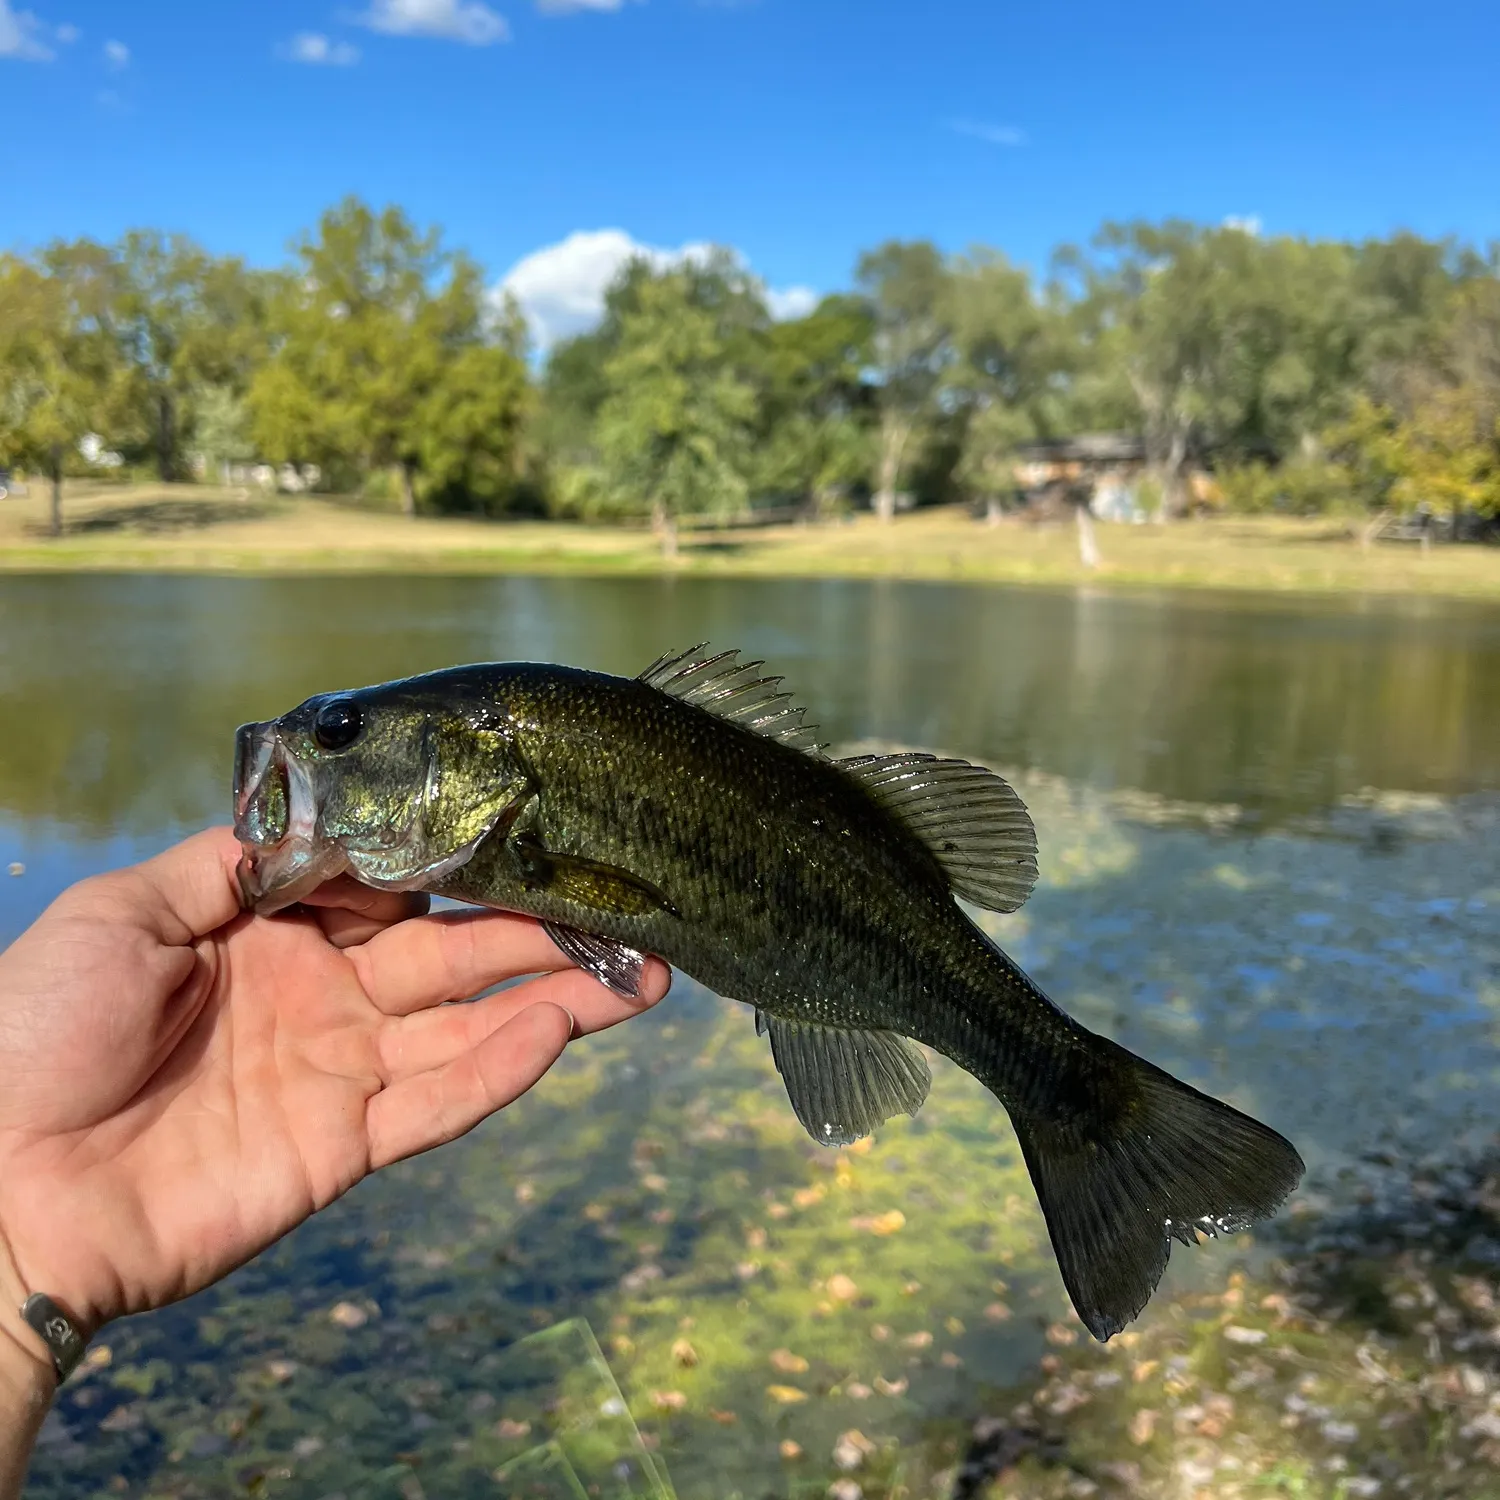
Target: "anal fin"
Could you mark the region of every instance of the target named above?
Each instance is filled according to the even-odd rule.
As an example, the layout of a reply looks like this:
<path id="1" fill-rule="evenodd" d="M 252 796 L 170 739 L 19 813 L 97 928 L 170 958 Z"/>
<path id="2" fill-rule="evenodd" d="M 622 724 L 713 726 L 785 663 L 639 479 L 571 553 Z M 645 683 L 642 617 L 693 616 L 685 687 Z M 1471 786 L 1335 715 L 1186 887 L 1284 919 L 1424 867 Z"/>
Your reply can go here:
<path id="1" fill-rule="evenodd" d="M 567 957 L 617 995 L 630 1000 L 638 999 L 646 956 L 616 940 L 587 933 L 565 925 L 548 921 L 542 924 L 549 937 Z"/>
<path id="2" fill-rule="evenodd" d="M 893 1032 L 843 1029 L 783 1019 L 757 1011 L 757 1029 L 769 1032 L 773 1056 L 795 1113 L 814 1140 L 827 1147 L 851 1144 L 897 1113 L 915 1114 L 925 1100 L 930 1084 L 930 1072 L 922 1052 L 907 1039 Z"/>

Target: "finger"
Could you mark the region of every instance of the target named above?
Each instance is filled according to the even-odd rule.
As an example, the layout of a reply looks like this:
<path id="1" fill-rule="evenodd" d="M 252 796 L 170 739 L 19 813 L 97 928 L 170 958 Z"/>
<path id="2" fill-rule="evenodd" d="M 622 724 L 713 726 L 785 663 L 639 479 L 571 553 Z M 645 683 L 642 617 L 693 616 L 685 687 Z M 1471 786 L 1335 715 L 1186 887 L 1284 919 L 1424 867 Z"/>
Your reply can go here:
<path id="1" fill-rule="evenodd" d="M 525 1009 L 540 1002 L 558 1005 L 574 1016 L 575 1037 L 600 1031 L 638 1014 L 658 1002 L 667 991 L 671 971 L 661 960 L 649 959 L 643 974 L 642 995 L 636 1000 L 624 1000 L 581 971 L 575 969 L 545 975 L 469 1004 L 436 1007 L 386 1022 L 377 1038 L 384 1075 L 388 1083 L 439 1067 L 473 1049 Z"/>
<path id="2" fill-rule="evenodd" d="M 232 921 L 241 911 L 239 890 L 234 874 L 241 848 L 230 827 L 218 827 L 196 834 L 151 859 L 100 880 L 118 889 L 131 903 L 137 919 L 169 945 L 183 945 Z"/>
<path id="3" fill-rule="evenodd" d="M 311 914 L 331 944 L 342 949 L 364 944 L 392 924 L 426 915 L 430 907 L 430 897 L 424 893 L 377 890 L 360 884 L 347 876 L 339 876 L 304 898 L 299 904 Z"/>
<path id="4" fill-rule="evenodd" d="M 381 933 L 361 947 L 350 949 L 348 956 L 364 989 L 378 1009 L 390 1015 L 402 1015 L 451 1000 L 468 998 L 501 981 L 523 975 L 573 967 L 533 919 L 512 914 L 484 912 L 435 915 L 400 924 Z"/>
<path id="5" fill-rule="evenodd" d="M 380 890 L 361 884 L 346 874 L 325 883 L 301 899 L 299 904 L 307 907 L 345 911 L 361 915 L 382 926 L 426 914 L 430 907 L 430 898 L 426 893 Z"/>
<path id="6" fill-rule="evenodd" d="M 572 1030 L 573 1018 L 559 1006 L 540 1002 L 526 1008 L 472 1049 L 441 1066 L 392 1084 L 372 1098 L 367 1109 L 370 1163 L 373 1170 L 457 1138 L 531 1088 L 563 1053 Z"/>
<path id="7" fill-rule="evenodd" d="M 332 947 L 346 949 L 364 944 L 395 923 L 391 921 L 374 920 L 358 913 L 334 909 L 316 909 L 307 913 L 316 923 Z"/>

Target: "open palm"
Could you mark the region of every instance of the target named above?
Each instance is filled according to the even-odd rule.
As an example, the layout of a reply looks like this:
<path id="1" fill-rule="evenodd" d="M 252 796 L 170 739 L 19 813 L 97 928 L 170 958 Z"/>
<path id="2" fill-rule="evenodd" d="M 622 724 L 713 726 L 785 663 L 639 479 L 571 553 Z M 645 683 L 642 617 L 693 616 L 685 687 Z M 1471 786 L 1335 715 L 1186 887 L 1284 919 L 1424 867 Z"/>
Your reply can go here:
<path id="1" fill-rule="evenodd" d="M 615 1024 L 665 994 L 669 971 L 652 960 L 639 1003 L 626 1003 L 568 964 L 534 921 L 500 913 L 424 916 L 424 898 L 374 892 L 341 879 L 290 912 L 266 919 L 241 913 L 233 873 L 239 848 L 229 831 L 214 829 L 130 870 L 87 880 L 65 893 L 0 959 L 0 1221 L 25 1290 L 50 1292 L 86 1327 L 193 1293 L 241 1263 L 381 1166 L 454 1138 L 529 1089 L 574 1036 Z M 521 974 L 540 976 L 468 1005 L 447 1005 Z"/>

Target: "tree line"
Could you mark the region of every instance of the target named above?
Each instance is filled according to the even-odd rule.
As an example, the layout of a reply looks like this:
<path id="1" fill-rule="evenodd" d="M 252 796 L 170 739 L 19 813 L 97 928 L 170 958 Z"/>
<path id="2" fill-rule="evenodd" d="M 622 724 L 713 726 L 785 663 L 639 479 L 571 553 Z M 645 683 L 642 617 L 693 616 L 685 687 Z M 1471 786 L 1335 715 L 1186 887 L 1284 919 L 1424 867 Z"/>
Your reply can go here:
<path id="1" fill-rule="evenodd" d="M 764 289 L 727 250 L 664 266 L 632 261 L 609 288 L 598 327 L 554 347 L 539 366 L 529 359 L 525 321 L 514 301 L 489 295 L 478 263 L 404 215 L 349 199 L 328 211 L 282 269 L 255 269 L 177 236 L 134 231 L 112 246 L 82 239 L 0 257 L 0 463 L 52 478 L 57 528 L 62 476 L 115 466 L 172 480 L 253 463 L 292 467 L 326 490 L 395 496 L 404 510 L 652 519 L 670 550 L 679 517 L 775 507 L 821 516 L 864 505 L 888 519 L 901 504 L 966 499 L 995 514 L 1017 498 L 1016 460 L 1029 446 L 1096 431 L 1134 434 L 1144 446 L 1150 506 L 1164 520 L 1189 510 L 1191 467 L 1209 465 L 1225 500 L 1238 508 L 1297 512 L 1411 510 L 1500 515 L 1500 253 L 1404 233 L 1358 243 L 1313 240 L 1177 221 L 1105 225 L 1088 245 L 1061 248 L 1041 277 L 987 248 L 949 256 L 927 241 L 892 241 L 859 257 L 851 286 L 797 319 L 773 320 Z"/>

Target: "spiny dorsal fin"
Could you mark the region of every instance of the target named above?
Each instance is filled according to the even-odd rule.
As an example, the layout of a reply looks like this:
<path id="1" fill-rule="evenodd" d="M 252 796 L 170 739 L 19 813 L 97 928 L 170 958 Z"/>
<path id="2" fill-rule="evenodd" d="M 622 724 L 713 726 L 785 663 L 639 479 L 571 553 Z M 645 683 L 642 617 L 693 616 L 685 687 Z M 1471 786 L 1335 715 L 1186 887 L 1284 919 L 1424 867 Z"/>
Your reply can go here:
<path id="1" fill-rule="evenodd" d="M 925 1100 L 930 1084 L 930 1071 L 921 1050 L 905 1038 L 893 1032 L 842 1029 L 783 1019 L 757 1011 L 757 1030 L 768 1030 L 774 1059 L 796 1114 L 813 1139 L 825 1146 L 851 1145 L 896 1113 L 915 1114 Z"/>
<path id="2" fill-rule="evenodd" d="M 764 661 L 739 662 L 737 650 L 713 653 L 705 643 L 685 651 L 666 654 L 640 675 L 640 681 L 678 699 L 759 734 L 820 757 L 825 747 L 817 741 L 817 728 L 803 723 L 804 709 L 794 704 L 790 692 L 778 691 L 782 678 L 758 676 Z"/>
<path id="3" fill-rule="evenodd" d="M 857 778 L 875 799 L 924 843 L 940 863 L 956 896 L 997 912 L 1013 912 L 1025 902 L 1037 880 L 1037 843 L 1033 823 L 1019 795 L 1001 777 L 983 767 L 914 752 L 854 757 L 836 764 Z"/>

